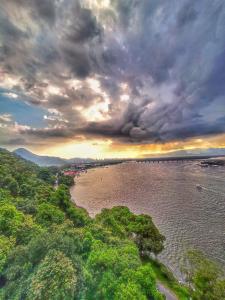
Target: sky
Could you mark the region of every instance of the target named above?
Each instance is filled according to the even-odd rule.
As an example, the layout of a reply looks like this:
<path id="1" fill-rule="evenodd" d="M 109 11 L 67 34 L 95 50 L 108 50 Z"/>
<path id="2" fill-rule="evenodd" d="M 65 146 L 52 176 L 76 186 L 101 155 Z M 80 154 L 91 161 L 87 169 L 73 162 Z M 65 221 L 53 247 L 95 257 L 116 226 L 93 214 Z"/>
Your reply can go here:
<path id="1" fill-rule="evenodd" d="M 39 154 L 57 155 L 63 157 L 91 157 L 95 158 L 144 157 L 182 149 L 209 148 L 225 148 L 225 2 L 220 0 L 40 0 L 0 0 L 0 146 L 11 150 L 22 146 Z"/>

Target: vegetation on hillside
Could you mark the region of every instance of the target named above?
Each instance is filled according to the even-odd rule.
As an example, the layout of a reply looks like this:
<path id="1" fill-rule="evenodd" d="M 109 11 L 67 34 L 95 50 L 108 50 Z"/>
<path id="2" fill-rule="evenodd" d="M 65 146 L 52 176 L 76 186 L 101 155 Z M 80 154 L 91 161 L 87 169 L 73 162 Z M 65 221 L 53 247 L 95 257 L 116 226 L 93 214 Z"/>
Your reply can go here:
<path id="1" fill-rule="evenodd" d="M 5 150 L 0 150 L 0 287 L 0 299 L 30 299 L 34 300 L 47 299 L 59 300 L 66 299 L 165 299 L 157 290 L 155 276 L 150 264 L 142 264 L 141 255 L 145 252 L 159 253 L 163 248 L 164 239 L 155 226 L 149 216 L 137 216 L 133 214 L 125 207 L 118 207 L 111 210 L 105 210 L 94 219 L 90 218 L 84 209 L 76 207 L 71 201 L 68 186 L 61 183 L 56 190 L 53 186 L 55 169 L 47 168 L 41 168 L 18 157 Z"/>
<path id="2" fill-rule="evenodd" d="M 152 260 L 145 260 L 152 254 L 156 255 L 162 251 L 164 239 L 148 215 L 135 215 L 125 207 L 115 207 L 111 209 L 105 209 L 92 220 L 85 210 L 76 206 L 71 202 L 69 188 L 71 181 L 61 178 L 61 183 L 56 190 L 53 186 L 57 169 L 51 168 L 41 168 L 16 156 L 5 150 L 0 149 L 0 299 L 5 300 L 79 300 L 106 299 L 125 300 L 161 300 L 166 298 L 157 290 L 156 281 L 166 273 L 159 270 Z M 190 283 L 190 292 L 195 300 L 218 300 L 223 299 L 225 282 L 207 259 L 210 271 L 208 278 L 202 264 L 196 265 L 193 258 L 186 269 Z M 173 277 L 171 287 L 182 295 L 186 294 Z"/>
<path id="3" fill-rule="evenodd" d="M 225 299 L 225 277 L 224 270 L 222 270 L 221 266 L 205 257 L 202 252 L 196 250 L 188 251 L 186 259 L 182 270 L 185 275 L 186 273 L 186 279 L 189 284 L 191 292 L 192 298 L 194 300 L 220 300 Z"/>

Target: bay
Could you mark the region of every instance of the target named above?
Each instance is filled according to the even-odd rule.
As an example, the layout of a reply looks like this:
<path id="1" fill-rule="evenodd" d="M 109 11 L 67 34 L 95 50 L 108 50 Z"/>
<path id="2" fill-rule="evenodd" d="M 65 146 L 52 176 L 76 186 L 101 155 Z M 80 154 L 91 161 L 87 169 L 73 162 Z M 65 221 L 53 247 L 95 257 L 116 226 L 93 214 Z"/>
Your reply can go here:
<path id="1" fill-rule="evenodd" d="M 221 167 L 214 167 L 202 168 L 198 162 L 174 162 L 152 163 L 137 163 L 133 162 L 87 170 L 88 172 L 75 179 L 76 183 L 71 189 L 71 194 L 73 199 L 77 205 L 86 208 L 91 217 L 100 212 L 102 208 L 110 208 L 114 206 L 128 206 L 133 212 L 138 214 L 143 213 L 151 215 L 160 232 L 166 236 L 165 249 L 160 256 L 160 260 L 166 264 L 181 280 L 182 278 L 180 271 L 183 258 L 188 249 L 200 249 L 209 257 L 218 261 L 222 268 L 225 268 L 225 168 Z"/>

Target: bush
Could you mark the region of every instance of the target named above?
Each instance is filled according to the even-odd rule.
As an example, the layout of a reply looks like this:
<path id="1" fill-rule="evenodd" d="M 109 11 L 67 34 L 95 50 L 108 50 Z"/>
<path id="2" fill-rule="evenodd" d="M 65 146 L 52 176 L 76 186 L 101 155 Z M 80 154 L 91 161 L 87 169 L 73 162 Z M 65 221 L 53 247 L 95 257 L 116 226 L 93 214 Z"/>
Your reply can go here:
<path id="1" fill-rule="evenodd" d="M 10 236 L 15 236 L 21 227 L 24 220 L 24 214 L 18 211 L 15 206 L 14 206 L 10 204 L 6 204 L 0 207 L 0 231 L 3 235 Z"/>
<path id="2" fill-rule="evenodd" d="M 53 224 L 53 223 L 60 224 L 64 222 L 65 218 L 65 214 L 59 209 L 55 206 L 51 204 L 45 203 L 43 203 L 39 205 L 37 209 L 36 218 L 35 218 L 38 223 L 44 226 L 49 226 Z"/>
<path id="3" fill-rule="evenodd" d="M 61 299 L 70 300 L 74 298 L 74 297 L 77 286 L 76 285 L 77 281 L 76 272 L 70 259 L 69 259 L 61 252 L 55 250 L 51 250 L 40 264 L 35 274 L 33 275 L 27 299 L 34 300 L 46 299 L 63 300 Z"/>

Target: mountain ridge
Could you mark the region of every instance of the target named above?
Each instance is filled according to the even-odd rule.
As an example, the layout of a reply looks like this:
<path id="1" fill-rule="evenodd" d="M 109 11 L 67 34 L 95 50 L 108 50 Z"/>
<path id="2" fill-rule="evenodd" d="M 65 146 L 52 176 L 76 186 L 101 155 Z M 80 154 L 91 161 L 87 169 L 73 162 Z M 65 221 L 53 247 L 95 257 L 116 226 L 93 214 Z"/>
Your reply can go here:
<path id="1" fill-rule="evenodd" d="M 40 166 L 61 166 L 66 164 L 79 163 L 87 163 L 96 161 L 95 159 L 87 158 L 76 158 L 66 159 L 54 156 L 52 156 L 38 155 L 32 152 L 25 148 L 19 148 L 15 150 L 14 149 L 13 153 L 23 158 L 39 165 Z M 151 157 L 147 156 L 143 157 L 144 158 L 165 157 L 197 156 L 213 156 L 225 156 L 225 148 L 215 148 L 201 149 L 196 148 L 196 149 L 174 151 L 158 155 L 152 155 Z M 126 159 L 129 160 L 133 160 L 131 159 Z"/>
<path id="2" fill-rule="evenodd" d="M 40 166 L 61 166 L 66 164 L 75 163 L 85 163 L 89 162 L 94 161 L 94 160 L 87 158 L 88 159 L 82 158 L 76 158 L 66 159 L 54 156 L 38 155 L 32 152 L 25 148 L 18 148 L 13 151 L 13 153 Z"/>
<path id="3" fill-rule="evenodd" d="M 205 149 L 199 148 L 194 148 L 196 149 L 181 150 L 177 150 L 161 154 L 155 154 L 151 156 L 147 155 L 142 158 L 153 158 L 158 157 L 156 158 L 173 157 L 182 157 L 201 156 L 211 156 L 209 157 L 218 156 L 225 156 L 225 148 L 209 148 Z"/>

